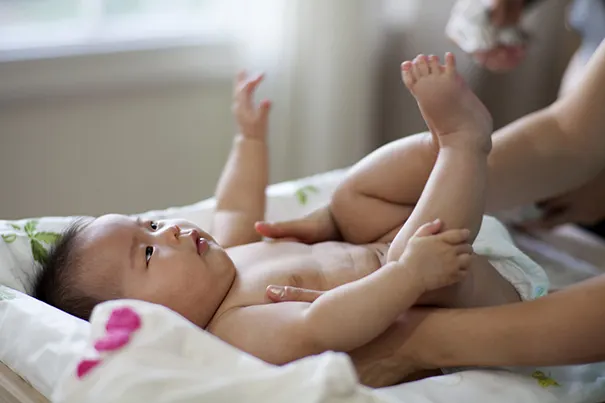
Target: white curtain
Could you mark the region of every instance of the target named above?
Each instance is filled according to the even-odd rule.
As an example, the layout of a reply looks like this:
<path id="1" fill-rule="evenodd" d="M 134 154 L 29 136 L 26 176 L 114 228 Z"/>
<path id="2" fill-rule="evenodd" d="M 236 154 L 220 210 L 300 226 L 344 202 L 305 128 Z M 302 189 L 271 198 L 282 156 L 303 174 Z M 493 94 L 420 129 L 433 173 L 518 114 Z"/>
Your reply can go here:
<path id="1" fill-rule="evenodd" d="M 269 97 L 274 101 L 271 126 L 272 181 L 279 181 L 350 165 L 372 149 L 372 130 L 375 111 L 376 56 L 381 34 L 380 1 L 354 0 L 268 0 L 243 1 L 232 0 L 238 3 L 239 19 L 237 23 L 241 47 L 242 65 L 257 71 L 261 70 L 267 72 L 267 80 L 259 95 Z"/>

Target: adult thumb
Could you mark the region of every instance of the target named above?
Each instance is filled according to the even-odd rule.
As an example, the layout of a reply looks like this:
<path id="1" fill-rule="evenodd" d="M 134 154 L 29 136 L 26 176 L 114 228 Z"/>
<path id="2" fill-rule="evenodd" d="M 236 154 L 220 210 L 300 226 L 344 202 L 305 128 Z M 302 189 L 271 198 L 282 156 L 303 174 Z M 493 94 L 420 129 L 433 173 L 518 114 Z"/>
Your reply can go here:
<path id="1" fill-rule="evenodd" d="M 321 291 L 306 289 L 288 286 L 279 286 L 271 285 L 266 288 L 266 293 L 270 301 L 275 302 L 308 302 L 312 303 L 324 293 Z"/>
<path id="2" fill-rule="evenodd" d="M 303 242 L 312 242 L 315 231 L 311 222 L 303 219 L 275 222 L 272 223 L 263 221 L 255 223 L 255 230 L 261 235 L 265 237 L 277 239 L 286 238 L 293 238 Z"/>

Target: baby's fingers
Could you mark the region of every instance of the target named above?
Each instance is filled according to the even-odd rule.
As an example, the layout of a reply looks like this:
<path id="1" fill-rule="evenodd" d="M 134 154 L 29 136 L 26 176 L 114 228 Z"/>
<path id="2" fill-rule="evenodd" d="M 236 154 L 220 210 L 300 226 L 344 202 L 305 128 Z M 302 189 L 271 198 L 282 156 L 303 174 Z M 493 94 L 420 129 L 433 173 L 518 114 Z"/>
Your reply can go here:
<path id="1" fill-rule="evenodd" d="M 236 96 L 239 94 L 245 83 L 246 82 L 247 74 L 246 70 L 240 70 L 236 75 L 234 80 L 233 87 L 233 95 Z"/>
<path id="2" fill-rule="evenodd" d="M 242 69 L 243 70 L 239 70 L 235 78 L 235 84 L 236 86 L 246 80 L 247 76 L 247 71 Z"/>
<path id="3" fill-rule="evenodd" d="M 438 235 L 443 241 L 452 245 L 456 245 L 464 242 L 468 239 L 470 235 L 470 231 L 467 229 L 452 229 L 454 230 L 449 230 L 442 233 Z"/>
<path id="4" fill-rule="evenodd" d="M 457 246 L 456 245 L 456 249 L 457 255 L 468 254 L 473 254 L 474 251 L 472 245 L 468 244 L 464 243 L 466 244 L 461 244 Z"/>
<path id="5" fill-rule="evenodd" d="M 237 108 L 248 113 L 253 113 L 254 109 L 254 100 L 253 102 L 254 93 L 259 84 L 263 79 L 265 75 L 261 74 L 256 77 L 252 79 L 244 80 L 239 84 L 236 90 L 235 99 L 236 104 Z"/>
<path id="6" fill-rule="evenodd" d="M 245 70 L 240 70 L 237 74 L 235 78 L 234 87 L 234 97 L 239 98 L 244 97 L 253 93 L 256 88 L 264 78 L 264 74 L 259 74 L 255 77 L 250 77 Z"/>
<path id="7" fill-rule="evenodd" d="M 259 74 L 258 76 L 245 82 L 243 87 L 245 95 L 250 95 L 253 93 L 260 83 L 264 78 L 264 74 Z"/>
<path id="8" fill-rule="evenodd" d="M 442 222 L 438 219 L 432 222 L 428 223 L 427 223 L 418 228 L 414 235 L 416 237 L 424 237 L 436 234 L 440 231 L 442 224 Z"/>
<path id="9" fill-rule="evenodd" d="M 461 270 L 467 270 L 470 266 L 472 259 L 472 255 L 470 254 L 462 254 L 458 256 L 457 257 L 459 265 Z"/>
<path id="10" fill-rule="evenodd" d="M 260 104 L 260 106 L 258 112 L 258 118 L 262 120 L 260 121 L 265 121 L 267 118 L 271 108 L 271 101 L 267 100 L 263 100 Z"/>

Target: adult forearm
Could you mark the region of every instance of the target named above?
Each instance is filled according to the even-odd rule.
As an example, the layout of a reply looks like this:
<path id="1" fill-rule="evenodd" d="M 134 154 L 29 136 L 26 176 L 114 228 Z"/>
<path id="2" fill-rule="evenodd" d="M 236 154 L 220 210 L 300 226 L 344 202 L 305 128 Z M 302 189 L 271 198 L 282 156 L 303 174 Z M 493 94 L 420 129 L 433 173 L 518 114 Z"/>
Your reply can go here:
<path id="1" fill-rule="evenodd" d="M 251 139 L 240 136 L 236 136 L 227 162 L 218 183 L 216 194 L 217 205 L 215 210 L 242 213 L 252 223 L 263 219 L 265 210 L 265 191 L 268 184 L 268 148 L 266 142 L 260 139 Z"/>
<path id="2" fill-rule="evenodd" d="M 550 107 L 521 119 L 507 126 L 495 133 L 493 139 L 494 145 L 489 160 L 489 187 L 487 206 L 491 211 L 536 201 L 556 195 L 580 186 L 598 174 L 605 167 L 605 137 L 602 132 L 605 125 L 605 40 L 588 64 L 584 75 L 575 88 Z"/>
<path id="3" fill-rule="evenodd" d="M 582 184 L 584 179 L 590 179 L 590 173 L 578 167 L 581 162 L 578 148 L 562 130 L 551 109 L 548 108 L 520 119 L 496 132 L 493 137 L 493 149 L 488 160 L 488 182 L 487 207 L 488 211 L 495 211 L 537 201 L 558 194 Z"/>
<path id="4" fill-rule="evenodd" d="M 355 282 L 346 284 L 329 291 L 312 303 L 306 314 L 307 326 L 316 344 L 324 350 L 349 351 L 369 342 L 384 332 L 396 319 L 403 312 L 414 304 L 423 293 L 421 285 L 412 271 L 405 268 L 402 263 L 394 262 L 386 265 L 370 275 Z"/>
<path id="5" fill-rule="evenodd" d="M 580 364 L 605 360 L 605 326 L 602 321 L 605 314 L 605 276 L 601 276 L 534 301 L 494 307 L 463 310 L 439 310 L 427 315 L 414 330 L 406 348 L 415 349 L 419 361 L 430 367 L 481 366 L 538 366 Z"/>

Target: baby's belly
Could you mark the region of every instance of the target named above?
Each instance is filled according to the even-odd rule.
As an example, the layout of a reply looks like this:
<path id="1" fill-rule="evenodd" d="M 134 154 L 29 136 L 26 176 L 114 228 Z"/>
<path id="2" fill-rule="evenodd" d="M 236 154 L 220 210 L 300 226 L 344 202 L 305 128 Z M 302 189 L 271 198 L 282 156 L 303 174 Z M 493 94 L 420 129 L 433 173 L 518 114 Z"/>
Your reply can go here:
<path id="1" fill-rule="evenodd" d="M 387 245 L 372 245 L 362 246 L 343 243 L 329 242 L 312 245 L 291 242 L 259 243 L 243 246 L 229 252 L 237 268 L 237 275 L 232 288 L 220 310 L 238 306 L 246 306 L 270 303 L 266 295 L 266 289 L 268 285 L 290 286 L 325 291 L 359 279 L 368 275 L 380 267 L 387 250 Z"/>

